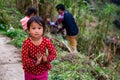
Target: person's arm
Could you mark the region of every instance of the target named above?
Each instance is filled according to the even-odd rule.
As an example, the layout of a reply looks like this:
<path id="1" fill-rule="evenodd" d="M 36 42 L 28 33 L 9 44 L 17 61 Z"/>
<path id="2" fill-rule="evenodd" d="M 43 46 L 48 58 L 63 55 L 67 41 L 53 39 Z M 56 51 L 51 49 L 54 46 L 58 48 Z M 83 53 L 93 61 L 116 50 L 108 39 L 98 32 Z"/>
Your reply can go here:
<path id="1" fill-rule="evenodd" d="M 28 56 L 29 54 L 28 55 L 29 50 L 28 52 L 28 46 L 27 48 L 28 45 L 24 42 L 22 46 L 22 61 L 23 65 L 25 65 L 32 68 L 36 66 L 35 63 L 36 65 L 36 61 L 32 59 Z"/>
<path id="2" fill-rule="evenodd" d="M 45 54 L 43 54 L 43 62 L 46 63 L 47 61 L 47 55 Z"/>
<path id="3" fill-rule="evenodd" d="M 63 25 L 57 32 L 58 33 L 63 32 L 64 28 L 65 29 Z"/>
<path id="4" fill-rule="evenodd" d="M 52 26 L 53 26 L 57 27 L 61 22 L 62 24 L 63 16 L 64 15 L 59 15 L 56 21 L 57 22 L 53 22 L 49 19 L 51 18 L 47 18 L 48 23 Z"/>
<path id="5" fill-rule="evenodd" d="M 47 44 L 48 52 L 47 62 L 49 62 L 53 61 L 56 57 L 56 50 L 54 46 L 50 40 L 48 38 L 47 42 L 48 40 Z"/>

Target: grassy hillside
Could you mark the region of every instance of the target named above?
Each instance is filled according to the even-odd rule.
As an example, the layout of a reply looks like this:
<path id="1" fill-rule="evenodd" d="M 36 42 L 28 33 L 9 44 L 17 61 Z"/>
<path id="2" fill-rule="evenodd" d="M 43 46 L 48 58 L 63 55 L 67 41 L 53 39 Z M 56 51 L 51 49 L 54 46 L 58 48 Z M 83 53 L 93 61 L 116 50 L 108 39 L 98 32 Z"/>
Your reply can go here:
<path id="1" fill-rule="evenodd" d="M 113 23 L 114 20 L 119 19 L 119 15 L 120 11 L 119 6 L 116 5 L 109 2 L 110 1 L 105 1 L 104 4 L 101 0 L 95 1 L 93 0 L 93 3 L 89 2 L 85 2 L 88 0 L 79 0 L 75 3 L 74 0 L 67 1 L 69 0 L 60 0 L 62 1 L 57 1 L 53 2 L 55 3 L 54 5 L 61 2 L 65 4 L 66 4 L 67 8 L 74 16 L 80 31 L 78 37 L 77 35 L 78 41 L 78 47 L 79 53 L 77 54 L 70 54 L 65 47 L 63 50 L 63 46 L 59 45 L 62 44 L 61 41 L 65 42 L 65 39 L 61 37 L 54 35 L 52 35 L 52 40 L 56 48 L 57 52 L 57 56 L 56 60 L 52 62 L 53 65 L 51 70 L 50 71 L 49 80 L 119 80 L 120 78 L 120 54 L 119 49 L 120 35 L 120 31 Z M 26 32 L 22 30 L 21 25 L 19 21 L 24 15 L 13 5 L 11 5 L 5 2 L 5 0 L 1 0 L 0 7 L 0 28 L 4 33 L 6 35 L 10 37 L 11 37 L 12 41 L 11 43 L 15 45 L 16 47 L 21 48 L 22 43 L 23 41 L 27 36 Z M 54 8 L 51 14 L 53 18 L 54 17 L 56 17 L 52 15 L 57 13 L 55 11 Z M 11 2 L 11 4 L 16 4 L 14 0 L 7 0 Z M 46 34 L 49 32 L 46 32 L 45 36 L 50 37 L 50 36 Z M 49 2 L 51 1 L 51 6 L 53 0 L 47 1 Z M 45 6 L 43 1 L 41 4 Z M 55 40 L 59 38 L 58 42 Z"/>

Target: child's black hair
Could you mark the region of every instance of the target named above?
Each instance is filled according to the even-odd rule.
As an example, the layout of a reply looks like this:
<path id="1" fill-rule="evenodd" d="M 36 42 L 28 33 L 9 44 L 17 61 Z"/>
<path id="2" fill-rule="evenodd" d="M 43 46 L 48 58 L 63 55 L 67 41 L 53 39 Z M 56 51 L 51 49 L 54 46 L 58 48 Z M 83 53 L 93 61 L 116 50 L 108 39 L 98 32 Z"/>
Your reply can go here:
<path id="1" fill-rule="evenodd" d="M 45 28 L 46 29 L 44 20 L 40 17 L 38 16 L 34 16 L 30 18 L 27 23 L 27 27 L 28 31 L 30 30 L 30 26 L 32 22 L 36 22 L 37 23 L 41 26 L 43 26 L 43 32 L 45 32 Z"/>
<path id="2" fill-rule="evenodd" d="M 36 15 L 37 14 L 37 10 L 33 7 L 30 7 L 27 9 L 26 16 L 29 16 L 29 18 L 31 14 L 34 13 Z"/>
<path id="3" fill-rule="evenodd" d="M 58 4 L 56 7 L 57 11 L 58 10 L 60 9 L 64 11 L 65 10 L 65 6 L 62 4 Z"/>

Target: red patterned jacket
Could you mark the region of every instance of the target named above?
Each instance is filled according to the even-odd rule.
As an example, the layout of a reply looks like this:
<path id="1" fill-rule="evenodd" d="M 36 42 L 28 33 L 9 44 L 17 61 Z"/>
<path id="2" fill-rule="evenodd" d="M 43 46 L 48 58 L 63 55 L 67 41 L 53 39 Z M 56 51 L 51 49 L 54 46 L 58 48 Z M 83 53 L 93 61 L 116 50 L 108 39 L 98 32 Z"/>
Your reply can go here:
<path id="1" fill-rule="evenodd" d="M 32 39 L 28 38 L 23 42 L 22 49 L 22 59 L 23 67 L 24 71 L 29 73 L 36 74 L 41 74 L 41 73 L 50 69 L 51 69 L 51 65 L 50 62 L 55 59 L 56 55 L 56 51 L 54 46 L 50 40 L 44 37 L 43 38 L 43 39 L 40 45 L 38 46 L 34 45 L 31 40 Z M 47 63 L 41 63 L 41 64 L 37 66 L 35 65 L 36 61 L 37 60 L 35 55 L 40 52 L 42 54 L 46 53 L 47 57 L 48 61 Z M 45 52 L 47 52 L 48 49 L 48 53 Z"/>

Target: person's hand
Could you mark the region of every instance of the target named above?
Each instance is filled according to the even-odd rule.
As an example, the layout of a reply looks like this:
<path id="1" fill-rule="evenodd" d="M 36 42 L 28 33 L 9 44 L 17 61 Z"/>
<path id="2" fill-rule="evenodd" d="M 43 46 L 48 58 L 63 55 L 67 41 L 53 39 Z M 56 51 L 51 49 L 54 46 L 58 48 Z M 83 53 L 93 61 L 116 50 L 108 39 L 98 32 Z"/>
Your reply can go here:
<path id="1" fill-rule="evenodd" d="M 36 65 L 39 65 L 41 62 L 43 56 L 44 55 L 39 53 L 37 54 L 36 55 L 37 60 Z"/>
<path id="2" fill-rule="evenodd" d="M 44 63 L 47 62 L 47 58 L 46 54 L 43 54 L 43 61 Z"/>
<path id="3" fill-rule="evenodd" d="M 52 20 L 49 18 L 46 19 L 48 23 L 49 22 Z"/>

